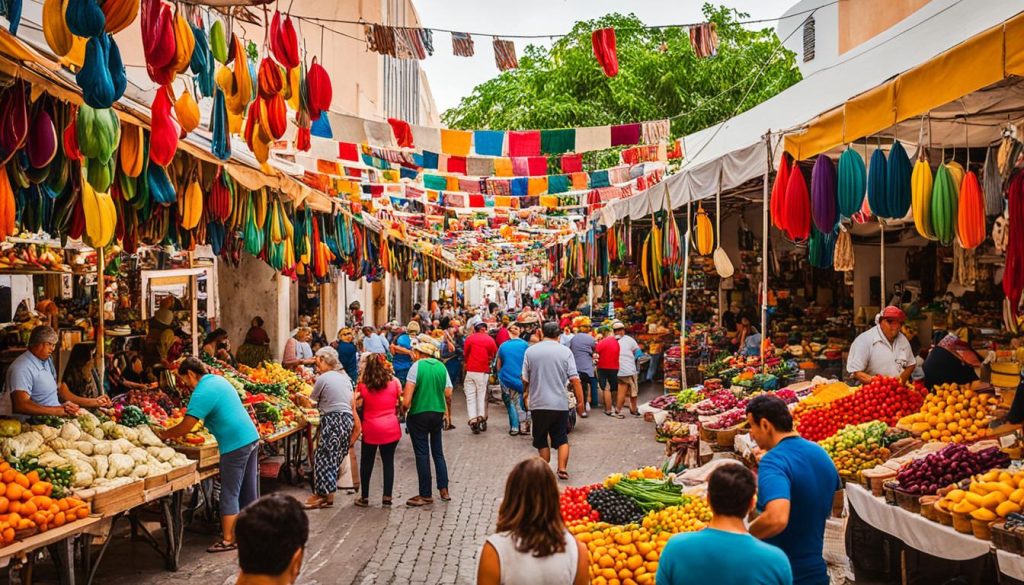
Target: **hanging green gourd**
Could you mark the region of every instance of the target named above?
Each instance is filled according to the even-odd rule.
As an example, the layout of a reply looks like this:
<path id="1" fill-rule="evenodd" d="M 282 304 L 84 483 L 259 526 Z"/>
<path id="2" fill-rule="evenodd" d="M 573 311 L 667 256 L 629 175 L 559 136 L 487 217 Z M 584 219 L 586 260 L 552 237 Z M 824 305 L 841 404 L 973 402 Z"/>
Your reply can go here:
<path id="1" fill-rule="evenodd" d="M 910 159 L 900 141 L 896 139 L 891 148 L 887 163 L 886 189 L 889 202 L 888 208 L 891 215 L 885 218 L 898 219 L 905 217 L 911 206 L 911 178 L 912 168 Z"/>
<path id="2" fill-rule="evenodd" d="M 887 183 L 887 162 L 884 151 L 879 148 L 872 153 L 868 170 L 867 193 L 868 204 L 872 215 L 880 217 L 889 217 L 888 200 L 886 191 Z"/>
<path id="3" fill-rule="evenodd" d="M 860 211 L 864 199 L 867 181 L 865 164 L 861 155 L 851 146 L 846 149 L 839 158 L 838 171 L 838 199 L 839 215 L 846 217 L 851 217 Z"/>
<path id="4" fill-rule="evenodd" d="M 825 154 L 819 154 L 812 170 L 811 199 L 812 218 L 817 229 L 824 233 L 830 233 L 835 227 L 839 221 L 838 210 L 836 172 L 832 160 Z"/>
<path id="5" fill-rule="evenodd" d="M 957 213 L 957 192 L 949 168 L 945 165 L 940 165 L 935 175 L 931 198 L 931 216 L 934 233 L 940 244 L 944 246 L 951 245 L 955 236 L 955 220 Z"/>
<path id="6" fill-rule="evenodd" d="M 933 175 L 927 159 L 919 158 L 915 164 L 911 178 L 912 206 L 913 216 L 916 229 L 921 236 L 931 240 L 937 239 L 932 223 L 931 207 L 933 186 Z"/>

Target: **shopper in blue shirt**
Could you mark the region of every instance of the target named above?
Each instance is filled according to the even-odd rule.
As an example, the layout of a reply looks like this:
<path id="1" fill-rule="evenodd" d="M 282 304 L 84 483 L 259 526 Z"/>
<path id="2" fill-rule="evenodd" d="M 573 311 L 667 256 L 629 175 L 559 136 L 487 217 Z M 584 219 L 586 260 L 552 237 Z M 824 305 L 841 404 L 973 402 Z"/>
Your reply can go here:
<path id="1" fill-rule="evenodd" d="M 364 338 L 362 344 L 364 352 L 386 354 L 390 359 L 389 344 L 386 338 L 370 326 L 363 327 Z"/>
<path id="2" fill-rule="evenodd" d="M 178 367 L 178 377 L 184 386 L 192 389 L 185 416 L 179 424 L 158 434 L 164 441 L 188 434 L 200 420 L 216 438 L 220 457 L 220 472 L 221 482 L 220 509 L 223 539 L 208 548 L 207 553 L 235 551 L 234 525 L 240 509 L 259 498 L 258 452 L 259 435 L 236 390 L 224 377 L 208 373 L 203 363 L 197 357 L 187 357 Z"/>
<path id="3" fill-rule="evenodd" d="M 711 473 L 708 484 L 708 499 L 714 515 L 708 527 L 698 532 L 676 535 L 670 538 L 660 557 L 656 578 L 656 585 L 686 585 L 702 583 L 718 585 L 791 585 L 793 581 L 789 560 L 780 549 L 756 539 L 748 533 L 744 521 L 756 504 L 755 493 L 756 483 L 753 473 L 741 464 L 731 463 L 720 466 Z"/>
<path id="4" fill-rule="evenodd" d="M 508 327 L 510 339 L 500 345 L 496 358 L 496 367 L 498 371 L 498 379 L 502 389 L 502 397 L 508 411 L 510 426 L 509 434 L 513 436 L 528 432 L 528 414 L 525 410 L 523 401 L 522 368 L 523 359 L 529 344 L 520 337 L 521 331 L 517 324 L 513 324 Z"/>
<path id="5" fill-rule="evenodd" d="M 834 494 L 842 486 L 835 466 L 825 451 L 817 444 L 802 438 L 793 430 L 793 419 L 787 405 L 776 396 L 758 395 L 747 404 L 746 411 L 752 437 L 766 453 L 760 460 L 758 474 L 758 509 L 761 513 L 750 526 L 751 534 L 782 549 L 790 560 L 794 585 L 827 585 L 829 581 L 826 564 L 822 555 L 825 523 L 831 512 Z"/>
<path id="6" fill-rule="evenodd" d="M 413 349 L 414 341 L 420 333 L 420 327 L 418 322 L 412 321 L 408 325 L 405 331 L 396 337 L 391 344 L 390 349 L 393 356 L 393 366 L 395 375 L 403 386 L 413 362 Z"/>

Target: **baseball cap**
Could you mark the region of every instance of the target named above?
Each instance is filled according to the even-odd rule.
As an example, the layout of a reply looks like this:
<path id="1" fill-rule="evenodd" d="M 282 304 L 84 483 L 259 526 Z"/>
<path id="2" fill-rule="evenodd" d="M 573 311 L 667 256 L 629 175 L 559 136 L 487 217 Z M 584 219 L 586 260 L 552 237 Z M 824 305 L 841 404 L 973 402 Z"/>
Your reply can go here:
<path id="1" fill-rule="evenodd" d="M 612 323 L 612 330 L 624 329 L 625 328 L 624 324 L 620 321 L 616 321 Z"/>
<path id="2" fill-rule="evenodd" d="M 485 330 L 488 326 L 485 322 L 480 322 L 475 324 L 474 329 L 476 331 Z"/>
<path id="3" fill-rule="evenodd" d="M 892 319 L 901 322 L 905 322 L 907 318 L 903 310 L 895 306 L 886 306 L 880 314 L 880 319 Z"/>

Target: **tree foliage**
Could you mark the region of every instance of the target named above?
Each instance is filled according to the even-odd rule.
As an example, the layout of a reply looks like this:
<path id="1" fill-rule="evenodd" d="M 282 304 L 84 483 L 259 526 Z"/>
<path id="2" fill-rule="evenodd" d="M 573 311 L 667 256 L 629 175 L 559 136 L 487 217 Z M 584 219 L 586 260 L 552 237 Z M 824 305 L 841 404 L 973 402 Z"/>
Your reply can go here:
<path id="1" fill-rule="evenodd" d="M 800 80 L 794 53 L 783 49 L 776 52 L 779 41 L 773 29 L 749 30 L 736 23 L 748 16 L 732 9 L 705 4 L 703 10 L 706 19 L 717 24 L 719 43 L 718 56 L 699 60 L 693 51 L 686 28 L 649 29 L 634 15 L 611 14 L 595 20 L 577 22 L 569 34 L 559 39 L 549 48 L 530 44 L 519 59 L 519 69 L 507 71 L 477 86 L 459 105 L 446 111 L 441 118 L 448 127 L 505 129 L 554 128 L 617 124 L 660 119 L 682 114 L 671 122 L 674 138 L 718 123 L 767 99 Z M 594 57 L 590 32 L 607 26 L 616 29 L 619 70 L 617 77 L 607 78 Z M 767 69 L 758 77 L 757 72 L 767 64 Z"/>

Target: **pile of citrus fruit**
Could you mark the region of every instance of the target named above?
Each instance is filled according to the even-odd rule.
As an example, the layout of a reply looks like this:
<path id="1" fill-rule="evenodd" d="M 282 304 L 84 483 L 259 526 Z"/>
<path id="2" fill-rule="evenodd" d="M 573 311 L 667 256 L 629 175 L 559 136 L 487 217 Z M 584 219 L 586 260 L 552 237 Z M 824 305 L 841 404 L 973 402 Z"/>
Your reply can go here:
<path id="1" fill-rule="evenodd" d="M 899 422 L 899 427 L 906 428 L 919 435 L 923 441 L 937 441 L 958 443 L 965 442 L 972 442 L 985 437 L 988 431 L 987 425 L 991 409 L 999 402 L 996 398 L 975 392 L 969 385 L 946 384 L 934 387 L 932 393 L 927 396 L 919 412 L 903 417 Z"/>
<path id="2" fill-rule="evenodd" d="M 710 509 L 703 498 L 690 498 L 685 504 L 666 508 L 648 513 L 639 525 L 633 524 L 622 526 L 604 523 L 582 522 L 569 527 L 570 532 L 588 547 L 591 561 L 590 578 L 593 585 L 653 585 L 661 552 L 672 535 L 681 532 L 692 532 L 702 529 L 711 517 Z"/>

